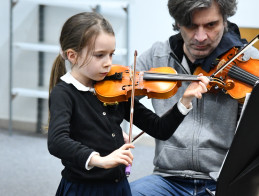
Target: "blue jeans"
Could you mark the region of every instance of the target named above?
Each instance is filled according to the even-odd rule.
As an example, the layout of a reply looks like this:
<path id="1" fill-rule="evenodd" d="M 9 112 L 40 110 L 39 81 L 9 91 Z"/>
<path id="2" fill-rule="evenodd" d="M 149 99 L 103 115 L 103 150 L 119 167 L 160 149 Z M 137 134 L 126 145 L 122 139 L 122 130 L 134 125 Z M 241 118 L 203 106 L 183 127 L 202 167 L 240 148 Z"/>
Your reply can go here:
<path id="1" fill-rule="evenodd" d="M 170 177 L 164 178 L 158 175 L 151 175 L 144 177 L 130 183 L 131 191 L 133 196 L 160 196 L 158 195 L 165 196 L 206 196 L 210 195 L 205 191 L 206 187 L 212 191 L 216 191 L 216 182 L 212 180 L 200 179 L 195 179 L 175 177 Z"/>

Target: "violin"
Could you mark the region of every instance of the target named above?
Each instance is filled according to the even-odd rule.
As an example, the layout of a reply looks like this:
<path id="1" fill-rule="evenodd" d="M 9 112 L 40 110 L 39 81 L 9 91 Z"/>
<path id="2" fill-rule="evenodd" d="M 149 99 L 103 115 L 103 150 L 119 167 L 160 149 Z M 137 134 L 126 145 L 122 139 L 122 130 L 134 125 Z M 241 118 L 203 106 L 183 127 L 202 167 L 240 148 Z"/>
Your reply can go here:
<path id="1" fill-rule="evenodd" d="M 201 67 L 196 68 L 194 75 L 181 74 L 177 74 L 176 70 L 170 67 L 163 67 L 153 68 L 147 71 L 134 72 L 134 84 L 132 82 L 132 72 L 130 67 L 119 65 L 113 65 L 110 71 L 103 81 L 96 82 L 95 87 L 96 95 L 100 101 L 109 104 L 125 101 L 128 101 L 131 94 L 133 85 L 135 92 L 135 96 L 147 96 L 148 98 L 165 99 L 169 98 L 175 94 L 181 85 L 181 81 L 197 81 L 198 77 L 197 75 L 201 73 L 209 78 L 210 81 L 207 87 L 209 91 L 213 92 L 218 89 L 222 89 L 225 93 L 229 94 L 232 98 L 237 99 L 240 103 L 244 100 L 246 93 L 250 93 L 253 87 L 259 80 L 259 60 L 250 58 L 247 62 L 242 60 L 244 51 L 254 44 L 255 42 L 259 40 L 259 34 L 252 41 L 239 51 L 237 48 L 233 48 L 219 58 L 219 64 L 207 74 Z"/>
<path id="2" fill-rule="evenodd" d="M 138 95 L 147 96 L 148 98 L 165 99 L 170 98 L 176 93 L 178 89 L 181 85 L 181 81 L 197 81 L 199 80 L 197 75 L 177 74 L 176 70 L 170 67 L 160 67 L 156 68 L 153 68 L 148 71 L 140 71 L 135 73 L 135 80 L 134 84 L 135 96 L 140 96 Z M 110 104 L 124 101 L 128 101 L 132 91 L 132 73 L 130 67 L 126 66 L 118 65 L 112 65 L 111 69 L 107 76 L 101 81 L 96 82 L 94 86 L 97 98 L 101 101 L 105 103 Z M 207 85 L 208 90 L 216 86 L 222 89 L 229 90 L 234 87 L 234 82 L 231 80 L 226 80 L 224 83 L 221 79 L 212 77 L 208 77 L 210 80 L 208 87 Z"/>
<path id="3" fill-rule="evenodd" d="M 238 49 L 234 47 L 235 48 L 232 48 L 226 53 L 220 57 L 219 58 L 219 62 L 217 66 L 208 73 L 204 71 L 201 67 L 197 67 L 195 71 L 194 70 L 194 75 L 201 73 L 206 76 L 208 75 L 222 79 L 224 81 L 229 80 L 233 80 L 235 86 L 231 89 L 229 89 L 225 92 L 228 94 L 233 98 L 238 100 L 241 104 L 244 100 L 246 96 L 246 94 L 251 92 L 254 86 L 259 80 L 259 59 L 255 59 L 251 58 L 249 60 L 245 61 L 242 60 L 243 54 L 238 54 Z M 232 59 L 236 56 L 234 60 Z"/>

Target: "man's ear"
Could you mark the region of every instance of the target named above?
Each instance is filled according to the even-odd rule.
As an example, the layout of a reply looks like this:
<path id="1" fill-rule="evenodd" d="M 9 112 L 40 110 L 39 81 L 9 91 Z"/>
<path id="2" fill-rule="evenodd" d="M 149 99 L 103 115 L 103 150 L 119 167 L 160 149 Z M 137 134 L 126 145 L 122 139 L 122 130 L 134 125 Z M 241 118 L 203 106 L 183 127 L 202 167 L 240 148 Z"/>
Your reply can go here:
<path id="1" fill-rule="evenodd" d="M 66 52 L 68 60 L 70 61 L 72 65 L 75 65 L 77 61 L 77 52 L 76 52 L 72 49 L 68 49 Z"/>
<path id="2" fill-rule="evenodd" d="M 228 22 L 227 21 L 223 21 L 224 29 L 224 33 L 228 31 Z"/>
<path id="3" fill-rule="evenodd" d="M 180 26 L 179 23 L 175 22 L 175 27 L 179 30 L 180 30 Z"/>

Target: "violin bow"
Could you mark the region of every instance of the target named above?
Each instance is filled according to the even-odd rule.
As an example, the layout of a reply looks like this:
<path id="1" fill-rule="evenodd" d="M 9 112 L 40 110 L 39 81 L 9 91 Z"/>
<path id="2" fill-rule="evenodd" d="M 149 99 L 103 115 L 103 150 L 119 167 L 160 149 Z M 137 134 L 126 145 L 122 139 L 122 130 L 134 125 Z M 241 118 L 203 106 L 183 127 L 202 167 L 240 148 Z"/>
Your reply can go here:
<path id="1" fill-rule="evenodd" d="M 236 59 L 242 54 L 256 42 L 259 40 L 259 34 L 254 38 L 243 48 L 236 54 L 227 62 L 221 67 L 212 74 L 211 77 L 215 77 L 215 75 L 216 75 L 224 69 L 231 63 Z"/>
<path id="2" fill-rule="evenodd" d="M 130 121 L 129 138 L 129 143 L 131 143 L 132 137 L 133 120 L 134 106 L 135 87 L 136 69 L 136 62 L 137 52 L 135 49 L 134 56 L 134 65 L 133 70 L 130 70 L 131 76 L 132 88 L 131 95 L 131 99 L 130 116 Z M 127 177 L 130 175 L 131 167 L 131 165 L 128 165 L 125 170 L 125 173 Z"/>

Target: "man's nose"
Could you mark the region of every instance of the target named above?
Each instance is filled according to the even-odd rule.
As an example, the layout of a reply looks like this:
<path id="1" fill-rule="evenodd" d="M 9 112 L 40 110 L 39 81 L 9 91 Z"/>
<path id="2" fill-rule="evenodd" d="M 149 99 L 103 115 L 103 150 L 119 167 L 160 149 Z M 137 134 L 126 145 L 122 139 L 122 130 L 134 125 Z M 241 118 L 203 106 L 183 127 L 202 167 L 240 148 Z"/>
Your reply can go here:
<path id="1" fill-rule="evenodd" d="M 206 30 L 202 27 L 198 27 L 195 33 L 195 38 L 198 42 L 202 42 L 206 40 L 208 36 L 207 37 L 207 33 Z"/>

